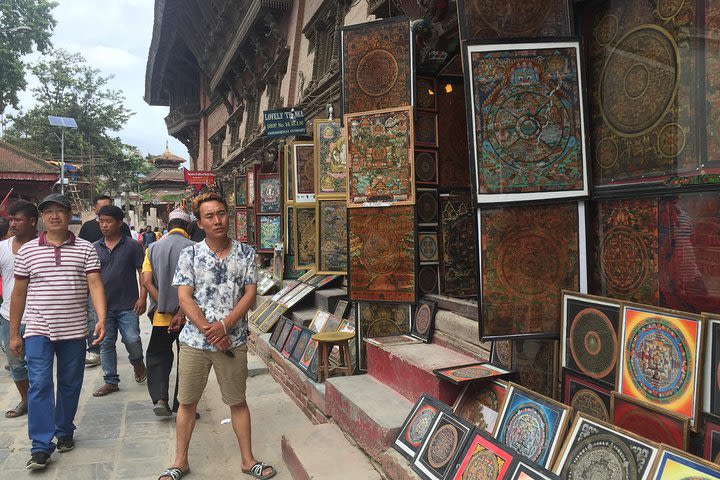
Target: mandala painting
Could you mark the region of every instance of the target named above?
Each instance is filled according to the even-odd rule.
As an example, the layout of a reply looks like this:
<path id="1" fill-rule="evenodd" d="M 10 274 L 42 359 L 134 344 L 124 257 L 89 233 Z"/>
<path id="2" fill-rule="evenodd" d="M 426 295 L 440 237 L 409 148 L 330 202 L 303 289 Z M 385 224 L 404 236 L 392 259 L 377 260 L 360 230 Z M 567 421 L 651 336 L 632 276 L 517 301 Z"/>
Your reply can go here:
<path id="1" fill-rule="evenodd" d="M 479 382 L 466 384 L 454 406 L 453 411 L 456 415 L 468 421 L 473 424 L 478 428 L 485 431 L 490 434 L 494 432 L 499 412 L 503 404 L 508 384 L 501 380 L 494 380 L 489 382 Z"/>
<path id="2" fill-rule="evenodd" d="M 318 354 L 318 342 L 311 338 L 308 342 L 306 347 L 299 360 L 298 365 L 304 370 L 308 370 L 313 361 L 315 360 Z"/>
<path id="3" fill-rule="evenodd" d="M 438 147 L 438 114 L 430 112 L 418 112 L 415 117 L 415 123 L 414 127 L 415 131 L 415 144 L 419 146 L 432 147 Z"/>
<path id="4" fill-rule="evenodd" d="M 442 253 L 440 266 L 441 292 L 445 295 L 459 298 L 463 297 L 476 296 L 478 292 L 477 246 L 474 221 L 473 216 L 474 212 L 469 196 L 455 195 L 440 195 L 440 245 Z"/>
<path id="5" fill-rule="evenodd" d="M 510 382 L 503 407 L 498 420 L 494 436 L 502 443 L 512 448 L 520 454 L 543 467 L 551 466 L 566 427 L 571 408 Z"/>
<path id="6" fill-rule="evenodd" d="M 593 254 L 594 271 L 593 284 L 594 293 L 618 299 L 650 304 L 658 304 L 658 214 L 657 199 L 641 199 L 611 200 L 596 202 L 592 231 L 596 242 Z"/>
<path id="7" fill-rule="evenodd" d="M 339 196 L 344 197 L 346 193 L 346 149 L 344 133 L 341 122 L 316 119 L 313 124 L 314 138 L 314 150 L 316 158 L 316 191 L 318 197 Z"/>
<path id="8" fill-rule="evenodd" d="M 563 392 L 562 399 L 565 404 L 572 407 L 575 412 L 581 413 L 602 421 L 608 422 L 612 421 L 610 414 L 611 410 L 611 393 L 609 389 L 571 372 L 567 369 L 563 369 Z"/>
<path id="9" fill-rule="evenodd" d="M 438 92 L 435 78 L 418 76 L 416 78 L 415 101 L 414 103 L 417 108 L 425 110 L 435 111 L 437 108 L 437 104 L 436 100 Z"/>
<path id="10" fill-rule="evenodd" d="M 455 473 L 454 477 L 445 477 L 460 480 L 469 479 L 488 480 L 499 480 L 504 479 L 511 466 L 514 456 L 510 451 L 506 450 L 504 446 L 488 435 L 477 430 L 469 439 L 469 443 L 465 451 L 466 453 L 458 459 L 459 465 Z"/>
<path id="11" fill-rule="evenodd" d="M 349 280 L 349 295 L 352 300 L 415 302 L 415 241 L 413 214 L 413 207 L 402 207 L 353 209 L 349 213 L 349 261 L 350 267 Z"/>
<path id="12" fill-rule="evenodd" d="M 281 352 L 285 358 L 289 358 L 299 338 L 302 331 L 302 329 L 299 325 L 294 324 L 291 329 Z"/>
<path id="13" fill-rule="evenodd" d="M 358 302 L 358 320 L 356 337 L 358 346 L 358 362 L 361 369 L 365 369 L 365 344 L 364 339 L 395 336 L 402 335 L 408 335 L 411 330 L 411 307 L 407 304 L 398 304 Z"/>
<path id="14" fill-rule="evenodd" d="M 698 52 L 700 35 L 691 34 L 697 30 L 698 2 L 660 0 L 655 2 L 622 0 L 605 3 L 594 10 L 589 22 L 588 46 L 589 60 L 587 65 L 590 84 L 591 137 L 593 141 L 594 179 L 596 185 L 606 185 L 629 180 L 637 183 L 680 172 L 692 171 L 698 168 L 699 151 L 696 128 L 698 104 L 696 89 L 699 56 L 688 52 Z"/>
<path id="15" fill-rule="evenodd" d="M 425 150 L 415 149 L 415 168 L 416 182 L 419 184 L 438 184 L 438 155 L 437 151 L 431 150 Z"/>
<path id="16" fill-rule="evenodd" d="M 513 341 L 512 354 L 512 368 L 516 371 L 519 384 L 533 391 L 552 398 L 556 397 L 557 380 L 556 376 L 557 368 L 558 342 L 554 340 L 527 339 Z"/>
<path id="17" fill-rule="evenodd" d="M 403 424 L 399 434 L 393 445 L 396 450 L 408 459 L 412 459 L 421 446 L 441 410 L 448 411 L 448 407 L 441 402 L 423 393 L 416 402 L 413 408 Z"/>
<path id="18" fill-rule="evenodd" d="M 478 211 L 481 250 L 480 257 L 482 285 L 480 289 L 481 317 L 481 336 L 483 340 L 523 335 L 528 336 L 558 336 L 560 331 L 561 289 L 578 291 L 584 273 L 584 263 L 580 261 L 579 231 L 584 229 L 584 208 L 582 203 L 566 203 L 562 204 L 483 208 Z"/>
<path id="19" fill-rule="evenodd" d="M 259 205 L 258 209 L 259 213 L 279 213 L 281 204 L 281 185 L 280 178 L 274 174 L 268 175 L 258 175 Z"/>
<path id="20" fill-rule="evenodd" d="M 573 25 L 570 7 L 568 0 L 508 0 L 500 2 L 495 2 L 491 0 L 458 0 L 458 18 L 460 25 L 460 33 L 463 40 L 528 37 L 549 37 L 570 36 L 573 32 Z"/>
<path id="21" fill-rule="evenodd" d="M 410 205 L 414 204 L 413 125 L 411 107 L 345 115 L 345 134 L 348 156 L 347 160 L 348 174 L 347 201 L 349 207 L 361 207 L 367 204 L 377 204 Z"/>
<path id="22" fill-rule="evenodd" d="M 434 265 L 439 263 L 439 256 L 438 235 L 434 232 L 418 232 L 418 260 L 420 265 Z"/>
<path id="23" fill-rule="evenodd" d="M 660 451 L 657 466 L 652 476 L 652 480 L 668 480 L 683 479 L 694 480 L 698 479 L 707 480 L 716 480 L 720 479 L 720 466 L 700 459 L 683 451 L 669 447 L 663 446 Z"/>
<path id="24" fill-rule="evenodd" d="M 235 206 L 245 206 L 247 203 L 247 180 L 245 175 L 238 175 L 234 177 L 235 192 Z"/>
<path id="25" fill-rule="evenodd" d="M 455 417 L 451 414 L 444 412 L 440 412 L 413 462 L 413 469 L 432 480 L 442 480 L 454 469 L 456 460 L 472 431 L 472 426 L 463 420 Z"/>
<path id="26" fill-rule="evenodd" d="M 388 20 L 379 21 L 346 27 L 341 30 L 342 73 L 342 92 L 343 110 L 345 114 L 399 107 L 412 105 L 412 70 L 411 35 L 409 19 L 402 17 Z"/>
<path id="27" fill-rule="evenodd" d="M 670 308 L 697 313 L 704 312 L 720 312 L 720 271 L 717 267 L 718 238 L 720 238 L 720 195 L 716 193 L 702 193 L 663 198 L 659 200 L 659 239 L 660 277 L 659 281 L 660 305 Z"/>
<path id="28" fill-rule="evenodd" d="M 441 187 L 452 188 L 470 188 L 470 171 L 468 143 L 468 130 L 465 116 L 463 115 L 466 111 L 466 104 L 463 83 L 454 83 L 450 92 L 439 95 L 438 102 L 439 117 L 443 120 L 438 124 L 439 150 L 442 154 L 442 159 L 439 163 L 439 183 Z"/>
<path id="29" fill-rule="evenodd" d="M 429 265 L 419 266 L 417 278 L 418 288 L 421 295 L 435 294 L 439 293 L 439 274 L 437 266 Z"/>
<path id="30" fill-rule="evenodd" d="M 509 475 L 504 478 L 507 480 L 560 480 L 560 477 L 554 474 L 548 470 L 529 462 L 520 461 L 515 464 L 514 470 L 509 473 Z"/>
<path id="31" fill-rule="evenodd" d="M 344 199 L 340 200 L 317 200 L 317 253 L 318 257 L 317 266 L 317 273 L 345 275 L 347 268 L 347 207 Z"/>
<path id="32" fill-rule="evenodd" d="M 480 363 L 471 364 L 433 370 L 433 373 L 440 378 L 441 378 L 457 385 L 461 385 L 470 382 L 502 377 L 511 374 L 509 371 L 485 362 Z"/>
<path id="33" fill-rule="evenodd" d="M 413 319 L 411 334 L 414 337 L 424 341 L 426 343 L 430 343 L 434 330 L 436 303 L 432 301 L 424 300 L 420 300 L 416 306 Z"/>
<path id="34" fill-rule="evenodd" d="M 492 342 L 491 356 L 490 357 L 491 363 L 495 364 L 507 369 L 512 368 L 512 351 L 513 341 L 505 340 L 497 340 Z"/>
<path id="35" fill-rule="evenodd" d="M 609 480 L 648 479 L 658 451 L 657 445 L 606 423 L 591 419 L 582 414 L 578 414 L 569 432 L 563 450 L 554 467 L 554 472 L 564 479 L 573 480 L 582 480 L 594 478 L 600 478 Z"/>
<path id="36" fill-rule="evenodd" d="M 416 208 L 418 220 L 418 225 L 425 226 L 434 226 L 438 224 L 439 218 L 439 198 L 437 189 L 423 189 L 417 188 L 417 199 Z"/>
<path id="37" fill-rule="evenodd" d="M 242 208 L 235 208 L 235 224 L 236 240 L 242 242 L 247 242 L 248 238 L 248 226 L 247 213 L 246 209 Z"/>
<path id="38" fill-rule="evenodd" d="M 620 428 L 630 431 L 656 443 L 661 443 L 682 449 L 687 449 L 689 422 L 688 417 L 672 414 L 643 403 L 618 393 L 612 393 L 612 423 Z"/>
<path id="39" fill-rule="evenodd" d="M 573 371 L 582 373 L 593 379 L 614 387 L 616 379 L 616 362 L 619 352 L 617 333 L 621 311 L 621 305 L 609 299 L 567 292 L 563 292 L 563 309 L 561 342 L 562 346 L 562 365 Z"/>
<path id="40" fill-rule="evenodd" d="M 296 264 L 296 268 L 305 270 L 315 268 L 316 264 L 316 210 L 314 206 L 310 207 L 305 207 L 295 206 L 294 212 L 295 220 L 294 238 L 295 242 Z"/>
<path id="41" fill-rule="evenodd" d="M 298 363 L 302 357 L 309 343 L 314 332 L 308 329 L 303 328 L 294 347 L 290 357 L 295 363 Z"/>
<path id="42" fill-rule="evenodd" d="M 314 144 L 311 142 L 293 142 L 291 145 L 293 157 L 293 173 L 295 197 L 295 201 L 299 203 L 314 202 L 315 198 L 315 175 Z"/>
<path id="43" fill-rule="evenodd" d="M 281 215 L 258 215 L 259 233 L 258 250 L 262 251 L 266 250 L 273 251 L 275 244 L 282 242 L 282 234 Z"/>
<path id="44" fill-rule="evenodd" d="M 619 361 L 620 373 L 618 377 L 617 391 L 635 399 L 646 402 L 654 406 L 691 418 L 691 428 L 696 425 L 699 402 L 699 374 L 703 326 L 701 317 L 688 314 L 683 315 L 661 309 L 653 310 L 625 305 L 623 309 L 623 318 L 620 339 L 621 347 Z"/>

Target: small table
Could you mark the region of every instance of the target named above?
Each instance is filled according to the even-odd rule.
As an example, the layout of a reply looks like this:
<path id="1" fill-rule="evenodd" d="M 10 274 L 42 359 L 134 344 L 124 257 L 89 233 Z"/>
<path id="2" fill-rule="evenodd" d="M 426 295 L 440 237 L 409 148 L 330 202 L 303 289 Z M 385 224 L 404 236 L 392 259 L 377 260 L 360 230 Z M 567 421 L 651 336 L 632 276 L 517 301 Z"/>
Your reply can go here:
<path id="1" fill-rule="evenodd" d="M 353 339 L 355 334 L 351 332 L 321 332 L 313 335 L 312 338 L 318 342 L 319 350 L 318 369 L 319 383 L 330 377 L 331 372 L 338 372 L 346 376 L 353 375 L 352 363 L 349 350 L 349 340 Z M 340 363 L 344 363 L 344 365 L 340 365 L 330 370 L 328 360 L 328 355 L 336 345 L 339 349 Z"/>

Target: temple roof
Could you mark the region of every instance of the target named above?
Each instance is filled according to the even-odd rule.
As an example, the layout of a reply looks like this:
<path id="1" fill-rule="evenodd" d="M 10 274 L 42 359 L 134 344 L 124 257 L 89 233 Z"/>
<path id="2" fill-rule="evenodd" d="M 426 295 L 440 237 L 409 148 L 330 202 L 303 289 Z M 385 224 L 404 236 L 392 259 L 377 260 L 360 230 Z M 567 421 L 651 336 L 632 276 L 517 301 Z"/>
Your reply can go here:
<path id="1" fill-rule="evenodd" d="M 160 167 L 165 164 L 174 168 L 186 162 L 186 159 L 180 157 L 174 154 L 169 150 L 168 144 L 166 141 L 166 148 L 162 154 L 154 157 L 151 160 L 153 163 Z"/>
<path id="2" fill-rule="evenodd" d="M 185 185 L 185 179 L 182 171 L 169 169 L 165 168 L 161 168 L 151 173 L 141 180 L 141 183 L 147 184 L 160 183 L 176 183 Z"/>
<path id="3" fill-rule="evenodd" d="M 57 171 L 43 159 L 27 151 L 6 142 L 0 140 L 0 172 L 7 173 L 23 173 L 45 175 L 53 175 L 58 176 Z"/>

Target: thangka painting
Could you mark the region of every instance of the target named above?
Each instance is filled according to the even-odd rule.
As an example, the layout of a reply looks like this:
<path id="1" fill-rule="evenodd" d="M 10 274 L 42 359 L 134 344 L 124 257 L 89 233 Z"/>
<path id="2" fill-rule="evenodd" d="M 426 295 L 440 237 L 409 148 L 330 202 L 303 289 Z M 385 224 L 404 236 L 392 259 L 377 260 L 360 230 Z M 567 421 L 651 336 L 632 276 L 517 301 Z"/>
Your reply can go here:
<path id="1" fill-rule="evenodd" d="M 426 394 L 422 394 L 406 419 L 401 428 L 398 436 L 392 447 L 409 460 L 412 460 L 424 441 L 430 429 L 438 415 L 442 411 L 449 411 L 448 406 Z"/>
<path id="2" fill-rule="evenodd" d="M 456 366 L 433 370 L 433 373 L 440 378 L 441 378 L 457 385 L 461 385 L 472 382 L 508 376 L 511 372 L 486 362 Z"/>
<path id="3" fill-rule="evenodd" d="M 315 201 L 315 173 L 314 146 L 313 142 L 292 142 L 291 146 L 293 161 L 293 169 L 292 174 L 294 182 L 295 203 L 311 203 Z"/>
<path id="4" fill-rule="evenodd" d="M 235 208 L 235 224 L 236 240 L 242 242 L 247 242 L 248 238 L 247 212 L 245 208 Z"/>
<path id="5" fill-rule="evenodd" d="M 501 443 L 510 447 L 525 457 L 543 467 L 550 467 L 556 455 L 565 432 L 570 414 L 570 408 L 560 403 L 512 383 L 509 383 L 505 401 L 499 417 L 494 435 Z"/>
<path id="6" fill-rule="evenodd" d="M 412 66 L 413 55 L 411 41 L 410 20 L 404 17 L 389 19 L 345 27 L 341 31 L 342 77 L 342 97 L 344 114 L 370 111 L 411 105 L 413 85 Z"/>
<path id="7" fill-rule="evenodd" d="M 593 256 L 594 272 L 592 289 L 593 293 L 618 299 L 657 305 L 659 296 L 658 288 L 658 212 L 656 198 L 640 199 L 606 200 L 595 202 L 595 210 L 593 218 L 592 236 L 595 240 Z"/>
<path id="8" fill-rule="evenodd" d="M 419 184 L 426 184 L 437 185 L 438 181 L 438 152 L 434 150 L 423 150 L 415 149 L 415 168 L 416 182 Z"/>
<path id="9" fill-rule="evenodd" d="M 494 364 L 508 369 L 512 368 L 512 357 L 513 341 L 509 340 L 497 340 L 492 342 L 492 346 L 490 354 L 490 361 Z"/>
<path id="10" fill-rule="evenodd" d="M 599 420 L 607 422 L 612 422 L 611 413 L 611 391 L 607 388 L 593 382 L 589 379 L 585 378 L 566 369 L 563 369 L 563 390 L 562 399 L 563 403 L 573 408 L 573 412 L 582 413 Z"/>
<path id="11" fill-rule="evenodd" d="M 506 478 L 516 455 L 489 435 L 479 430 L 475 430 L 469 440 L 466 449 L 458 458 L 458 466 L 453 477 L 446 477 L 460 480 L 467 479 L 501 480 Z"/>
<path id="12" fill-rule="evenodd" d="M 720 259 L 717 254 L 718 242 L 720 235 L 720 195 L 716 193 L 697 193 L 661 198 L 658 205 L 659 215 L 659 243 L 660 275 L 659 281 L 660 305 L 670 308 L 697 313 L 706 312 L 720 312 L 720 270 L 717 266 Z"/>
<path id="13" fill-rule="evenodd" d="M 290 204 L 295 201 L 294 192 L 293 162 L 294 158 L 291 154 L 289 144 L 284 146 L 283 170 L 285 203 Z"/>
<path id="14" fill-rule="evenodd" d="M 466 384 L 456 401 L 452 411 L 458 416 L 472 423 L 478 428 L 483 430 L 490 434 L 494 432 L 499 412 L 504 403 L 504 399 L 507 389 L 507 383 L 502 380 L 495 380 L 487 382 L 479 382 Z"/>
<path id="15" fill-rule="evenodd" d="M 440 195 L 440 235 L 441 261 L 440 265 L 441 293 L 451 297 L 463 297 L 476 296 L 478 292 L 478 274 L 477 263 L 478 259 L 477 244 L 475 240 L 474 210 L 471 204 L 469 196 L 457 195 Z"/>
<path id="16" fill-rule="evenodd" d="M 280 178 L 275 174 L 271 174 L 269 175 L 259 175 L 258 178 L 259 203 L 258 210 L 259 213 L 279 213 L 281 205 L 281 185 Z"/>
<path id="17" fill-rule="evenodd" d="M 691 428 L 696 428 L 700 401 L 699 376 L 701 362 L 703 323 L 700 316 L 649 307 L 624 305 L 621 325 L 619 366 L 620 370 L 617 381 L 617 391 L 628 396 L 691 419 Z"/>
<path id="18" fill-rule="evenodd" d="M 695 479 L 712 480 L 716 480 L 720 479 L 720 466 L 703 460 L 678 449 L 667 446 L 662 446 L 658 455 L 658 462 L 655 470 L 650 479 L 655 480 Z"/>
<path id="19" fill-rule="evenodd" d="M 649 440 L 682 449 L 688 449 L 689 421 L 688 417 L 671 413 L 627 396 L 614 392 L 612 392 L 612 423 L 619 427 L 637 434 Z"/>
<path id="20" fill-rule="evenodd" d="M 415 302 L 415 239 L 413 206 L 353 209 L 349 211 L 349 297 L 353 300 L 402 302 Z"/>
<path id="21" fill-rule="evenodd" d="M 585 479 L 587 470 L 603 469 L 601 474 L 604 478 L 631 479 L 644 480 L 649 479 L 658 451 L 658 446 L 654 443 L 604 422 L 589 418 L 583 414 L 578 414 L 570 429 L 557 462 L 553 468 L 554 472 L 564 479 Z"/>
<path id="22" fill-rule="evenodd" d="M 481 251 L 480 256 L 481 287 L 480 292 L 481 325 L 480 334 L 483 340 L 520 336 L 558 336 L 560 331 L 561 289 L 578 291 L 585 278 L 585 264 L 579 260 L 585 246 L 579 243 L 580 232 L 584 232 L 584 203 L 579 203 L 482 208 L 478 212 Z"/>
<path id="23" fill-rule="evenodd" d="M 467 115 L 474 156 L 474 178 L 478 203 L 491 203 L 564 198 L 585 196 L 589 193 L 585 146 L 583 85 L 580 73 L 580 41 L 564 41 L 551 43 L 475 44 L 466 46 L 466 60 L 471 69 L 467 84 L 472 109 Z"/>
<path id="24" fill-rule="evenodd" d="M 247 181 L 247 206 L 253 206 L 255 201 L 255 172 L 251 169 L 246 173 Z"/>
<path id="25" fill-rule="evenodd" d="M 258 218 L 259 227 L 258 250 L 262 250 L 273 251 L 275 244 L 282 242 L 282 234 L 281 215 L 259 215 Z"/>
<path id="26" fill-rule="evenodd" d="M 318 200 L 317 205 L 317 269 L 317 273 L 345 275 L 347 269 L 347 209 L 345 199 L 339 200 Z"/>
<path id="27" fill-rule="evenodd" d="M 705 72 L 705 105 L 707 109 L 706 118 L 702 125 L 702 129 L 707 129 L 707 160 L 716 165 L 720 158 L 720 74 L 720 51 L 716 48 L 710 48 L 707 44 L 704 50 Z M 717 39 L 715 30 L 720 23 L 720 3 L 712 1 L 705 1 L 705 32 L 713 32 L 713 42 Z"/>
<path id="28" fill-rule="evenodd" d="M 316 211 L 315 206 L 303 207 L 296 205 L 294 209 L 294 223 L 295 227 L 294 231 L 295 251 L 295 268 L 304 270 L 314 269 L 316 265 Z"/>
<path id="29" fill-rule="evenodd" d="M 499 2 L 488 0 L 458 0 L 458 18 L 461 38 L 466 41 L 471 40 L 506 38 L 555 37 L 572 35 L 573 31 L 572 13 L 569 0 L 507 0 Z"/>
<path id="30" fill-rule="evenodd" d="M 245 175 L 238 175 L 234 177 L 235 193 L 235 206 L 243 206 L 247 204 L 247 179 Z"/>
<path id="31" fill-rule="evenodd" d="M 446 89 L 437 96 L 439 117 L 443 120 L 438 124 L 438 136 L 439 152 L 443 152 L 439 163 L 439 176 L 438 180 L 441 187 L 452 188 L 470 188 L 470 171 L 468 141 L 468 131 L 465 113 L 467 109 L 463 83 L 449 83 L 450 89 Z"/>
<path id="32" fill-rule="evenodd" d="M 696 125 L 700 103 L 697 98 L 698 54 L 700 35 L 696 21 L 699 15 L 697 2 L 619 0 L 600 4 L 588 15 L 588 73 L 590 94 L 591 131 L 594 165 L 593 172 L 595 185 L 601 186 L 629 180 L 636 183 L 649 181 L 679 172 L 690 172 L 699 168 L 698 160 L 702 157 L 698 143 Z M 707 127 L 714 131 L 714 122 L 708 120 Z"/>
<path id="33" fill-rule="evenodd" d="M 346 145 L 343 128 L 340 122 L 323 119 L 316 119 L 313 124 L 314 138 L 314 152 L 316 159 L 316 193 L 319 198 L 325 197 L 346 196 Z"/>
<path id="34" fill-rule="evenodd" d="M 437 100 L 438 92 L 435 78 L 418 76 L 416 79 L 415 100 L 414 104 L 416 108 L 424 110 L 435 111 L 437 110 Z"/>
<path id="35" fill-rule="evenodd" d="M 504 479 L 509 480 L 561 480 L 561 478 L 553 473 L 549 470 L 541 467 L 533 463 L 520 460 L 521 461 L 516 462 L 508 476 L 505 476 Z"/>
<path id="36" fill-rule="evenodd" d="M 414 470 L 430 480 L 442 480 L 453 471 L 457 457 L 462 453 L 462 449 L 473 430 L 473 426 L 464 420 L 445 412 L 440 412 L 414 460 L 412 466 Z"/>
<path id="37" fill-rule="evenodd" d="M 434 294 L 439 294 L 439 273 L 437 265 L 421 265 L 418 269 L 417 278 L 417 282 L 419 294 L 423 295 Z"/>
<path id="38" fill-rule="evenodd" d="M 347 140 L 347 162 L 348 172 L 347 199 L 348 207 L 372 206 L 376 204 L 409 205 L 414 204 L 413 117 L 412 107 L 407 107 L 348 115 L 345 116 L 345 136 Z"/>
<path id="39" fill-rule="evenodd" d="M 362 302 L 357 302 L 357 337 L 358 367 L 364 370 L 366 366 L 365 359 L 365 344 L 364 339 L 408 335 L 411 330 L 411 304 L 397 304 Z"/>
<path id="40" fill-rule="evenodd" d="M 512 369 L 516 371 L 518 382 L 524 387 L 548 397 L 555 398 L 558 382 L 558 362 L 557 358 L 559 349 L 557 341 L 544 339 L 526 339 L 513 341 L 512 352 Z"/>

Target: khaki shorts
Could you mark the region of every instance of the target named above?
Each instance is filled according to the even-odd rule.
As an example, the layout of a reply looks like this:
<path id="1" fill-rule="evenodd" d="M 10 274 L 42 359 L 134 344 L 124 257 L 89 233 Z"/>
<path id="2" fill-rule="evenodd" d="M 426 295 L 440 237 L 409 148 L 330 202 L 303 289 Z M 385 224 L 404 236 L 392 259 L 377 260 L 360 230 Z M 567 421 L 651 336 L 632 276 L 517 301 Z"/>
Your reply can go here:
<path id="1" fill-rule="evenodd" d="M 234 355 L 233 359 L 221 352 L 209 351 L 193 348 L 181 343 L 180 348 L 178 369 L 179 377 L 178 400 L 180 404 L 194 404 L 200 400 L 206 385 L 211 367 L 214 369 L 222 396 L 222 400 L 226 405 L 233 406 L 245 403 L 246 383 L 248 377 L 247 358 L 247 345 L 242 345 L 231 349 Z"/>

